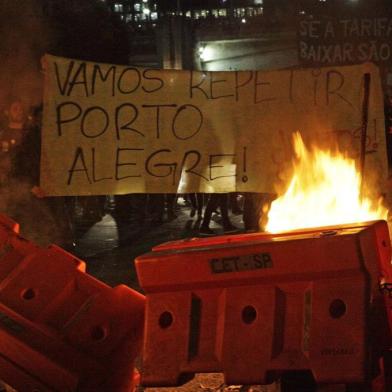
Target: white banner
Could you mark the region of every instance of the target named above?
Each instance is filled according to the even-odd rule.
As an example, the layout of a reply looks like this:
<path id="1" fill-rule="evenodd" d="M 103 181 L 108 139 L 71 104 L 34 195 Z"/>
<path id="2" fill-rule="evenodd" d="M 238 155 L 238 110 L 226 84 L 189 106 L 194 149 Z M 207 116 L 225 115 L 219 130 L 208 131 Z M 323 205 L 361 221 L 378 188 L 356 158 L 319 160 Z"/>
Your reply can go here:
<path id="1" fill-rule="evenodd" d="M 291 136 L 294 131 L 300 131 L 306 142 L 313 142 L 330 147 L 335 141 L 352 156 L 359 158 L 363 111 L 364 73 L 371 74 L 368 126 L 366 144 L 366 170 L 386 174 L 386 156 L 383 105 L 379 73 L 377 67 L 371 64 L 313 69 L 284 70 L 267 72 L 254 71 L 207 72 L 147 69 L 124 66 L 86 62 L 46 55 L 45 87 L 41 169 L 41 186 L 48 195 L 70 195 L 191 192 L 273 192 L 276 184 L 282 183 L 290 169 L 292 155 Z"/>

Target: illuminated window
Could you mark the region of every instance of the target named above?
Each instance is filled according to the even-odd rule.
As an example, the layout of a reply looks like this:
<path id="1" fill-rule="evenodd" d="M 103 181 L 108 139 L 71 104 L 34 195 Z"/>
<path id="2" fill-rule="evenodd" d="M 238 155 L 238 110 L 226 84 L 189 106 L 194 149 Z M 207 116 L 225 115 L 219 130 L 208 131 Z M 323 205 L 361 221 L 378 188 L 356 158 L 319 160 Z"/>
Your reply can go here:
<path id="1" fill-rule="evenodd" d="M 117 12 L 123 12 L 123 5 L 119 3 L 115 3 L 114 6 L 114 11 Z"/>
<path id="2" fill-rule="evenodd" d="M 246 15 L 250 17 L 252 17 L 254 14 L 254 9 L 252 7 L 248 7 L 247 9 L 246 7 Z"/>
<path id="3" fill-rule="evenodd" d="M 140 12 L 141 10 L 141 4 L 139 3 L 135 3 L 134 6 L 135 11 Z"/>
<path id="4" fill-rule="evenodd" d="M 218 10 L 217 9 L 213 9 L 211 12 L 214 17 L 216 18 L 220 15 L 218 15 Z"/>
<path id="5" fill-rule="evenodd" d="M 207 11 L 205 10 L 201 10 L 200 13 L 202 18 L 206 18 L 207 14 Z"/>
<path id="6" fill-rule="evenodd" d="M 195 11 L 195 19 L 199 19 L 200 17 L 200 13 L 197 11 Z"/>
<path id="7" fill-rule="evenodd" d="M 234 10 L 234 15 L 239 18 L 241 17 L 242 18 L 245 16 L 246 12 L 245 8 L 237 8 L 235 9 Z"/>
<path id="8" fill-rule="evenodd" d="M 152 20 L 157 20 L 158 18 L 158 13 L 154 11 L 153 13 L 152 11 L 150 15 L 151 19 Z"/>
<path id="9" fill-rule="evenodd" d="M 254 4 L 257 5 L 262 5 L 263 4 L 263 0 L 254 0 Z"/>
<path id="10" fill-rule="evenodd" d="M 186 17 L 189 18 L 191 17 L 191 11 L 187 11 L 186 13 Z"/>
<path id="11" fill-rule="evenodd" d="M 224 17 L 228 16 L 227 15 L 227 10 L 225 9 L 219 9 L 219 16 Z"/>

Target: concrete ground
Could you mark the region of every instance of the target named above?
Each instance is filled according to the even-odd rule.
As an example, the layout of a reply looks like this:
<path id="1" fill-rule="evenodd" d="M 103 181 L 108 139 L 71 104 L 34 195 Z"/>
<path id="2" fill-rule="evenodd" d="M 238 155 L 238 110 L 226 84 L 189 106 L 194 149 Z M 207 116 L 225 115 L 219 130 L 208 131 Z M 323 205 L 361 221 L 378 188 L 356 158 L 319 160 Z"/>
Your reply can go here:
<path id="1" fill-rule="evenodd" d="M 77 243 L 74 253 L 87 263 L 87 272 L 111 286 L 125 284 L 135 289 L 140 290 L 134 268 L 134 259 L 139 255 L 149 252 L 153 246 L 169 241 L 199 236 L 198 228 L 201 222 L 197 217 L 190 218 L 190 207 L 180 198 L 176 208 L 176 218 L 170 219 L 165 215 L 162 223 L 156 223 L 152 215 L 146 217 L 143 223 L 139 222 L 136 214 L 131 213 L 128 220 L 118 225 L 110 212 L 106 213 L 100 221 L 92 221 L 82 218 L 76 222 L 76 231 Z M 220 224 L 220 215 L 214 213 L 210 226 L 218 235 L 223 235 L 223 230 Z M 239 228 L 239 232 L 243 232 L 242 215 L 229 214 L 233 224 Z"/>

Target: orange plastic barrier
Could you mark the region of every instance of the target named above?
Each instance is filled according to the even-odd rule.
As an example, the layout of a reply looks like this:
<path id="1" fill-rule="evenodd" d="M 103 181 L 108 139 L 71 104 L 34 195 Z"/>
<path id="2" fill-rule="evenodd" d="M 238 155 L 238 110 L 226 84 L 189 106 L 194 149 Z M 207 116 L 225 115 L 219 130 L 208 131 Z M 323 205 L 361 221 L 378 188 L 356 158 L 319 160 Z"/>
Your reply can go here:
<path id="1" fill-rule="evenodd" d="M 112 288 L 85 273 L 85 263 L 56 246 L 42 248 L 18 236 L 18 225 L 4 215 L 0 216 L 0 378 L 19 391 L 67 391 L 90 392 L 94 391 L 127 392 L 133 390 L 133 383 L 137 376 L 134 370 L 134 360 L 141 347 L 145 301 L 144 296 L 123 285 Z"/>
<path id="2" fill-rule="evenodd" d="M 380 288 L 380 282 L 392 282 L 391 247 L 386 221 L 377 221 L 336 227 L 301 230 L 274 235 L 261 233 L 176 241 L 155 247 L 153 251 L 136 259 L 136 267 L 139 281 L 146 293 L 146 310 L 142 384 L 146 386 L 177 386 L 197 372 L 223 372 L 227 384 L 264 384 L 271 381 L 271 376 L 290 371 L 311 371 L 317 383 L 364 383 L 376 377 L 378 361 L 391 345 L 391 331 L 388 326 L 385 297 Z"/>

